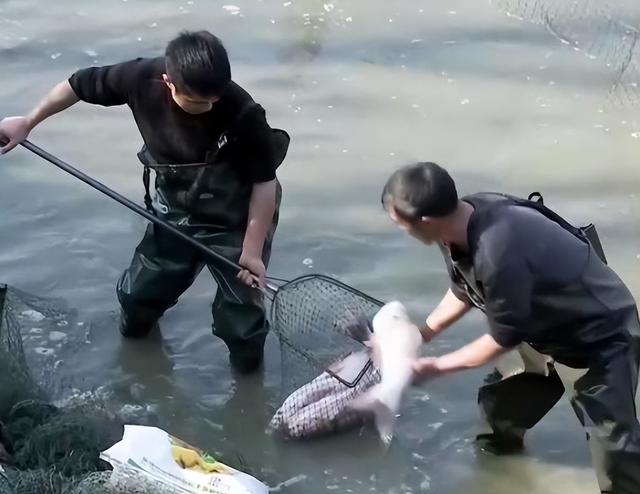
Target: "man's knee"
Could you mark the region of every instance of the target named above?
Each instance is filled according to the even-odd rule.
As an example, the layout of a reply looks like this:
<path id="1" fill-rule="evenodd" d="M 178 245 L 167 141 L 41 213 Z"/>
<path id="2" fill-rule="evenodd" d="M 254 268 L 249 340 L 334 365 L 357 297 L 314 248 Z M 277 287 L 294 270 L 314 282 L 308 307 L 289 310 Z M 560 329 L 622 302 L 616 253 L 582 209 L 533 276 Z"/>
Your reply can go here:
<path id="1" fill-rule="evenodd" d="M 249 373 L 257 371 L 263 365 L 264 355 L 264 340 L 253 339 L 248 341 L 228 343 L 227 346 L 229 350 L 229 360 L 233 369 L 241 373 Z"/>
<path id="2" fill-rule="evenodd" d="M 553 372 L 546 376 L 540 374 L 525 372 L 501 379 L 501 373 L 497 372 L 487 377 L 486 384 L 480 388 L 478 395 L 478 402 L 485 420 L 491 425 L 495 432 L 505 432 L 509 430 L 520 431 L 530 429 L 539 422 L 558 401 L 564 393 L 564 387 L 557 373 Z"/>
<path id="3" fill-rule="evenodd" d="M 122 336 L 129 338 L 142 338 L 146 336 L 153 330 L 157 328 L 157 322 L 170 304 L 155 304 L 151 305 L 142 300 L 139 293 L 122 287 L 122 279 L 127 275 L 125 273 L 118 284 L 116 288 L 117 297 L 120 304 L 119 329 Z"/>
<path id="4" fill-rule="evenodd" d="M 224 341 L 230 352 L 230 359 L 233 367 L 242 371 L 249 372 L 257 369 L 262 362 L 265 341 L 269 328 L 264 308 L 260 304 L 250 303 L 232 303 L 222 300 L 213 306 L 213 333 Z"/>
<path id="5" fill-rule="evenodd" d="M 268 328 L 266 314 L 264 308 L 259 304 L 248 302 L 243 302 L 233 303 L 226 301 L 222 301 L 214 304 L 212 311 L 213 319 L 213 331 L 215 335 L 221 338 L 226 342 L 236 342 L 243 343 L 264 342 Z"/>
<path id="6" fill-rule="evenodd" d="M 126 338 L 144 338 L 153 331 L 158 329 L 158 319 L 160 318 L 149 313 L 144 315 L 139 313 L 128 313 L 121 309 L 119 321 L 119 330 L 122 336 Z"/>
<path id="7" fill-rule="evenodd" d="M 144 337 L 155 328 L 159 319 L 166 311 L 177 303 L 179 296 L 192 280 L 192 273 L 185 271 L 184 276 L 180 277 L 173 273 L 166 273 L 161 270 L 153 271 L 139 268 L 136 260 L 121 276 L 116 285 L 116 293 L 121 309 L 119 330 L 124 337 Z"/>

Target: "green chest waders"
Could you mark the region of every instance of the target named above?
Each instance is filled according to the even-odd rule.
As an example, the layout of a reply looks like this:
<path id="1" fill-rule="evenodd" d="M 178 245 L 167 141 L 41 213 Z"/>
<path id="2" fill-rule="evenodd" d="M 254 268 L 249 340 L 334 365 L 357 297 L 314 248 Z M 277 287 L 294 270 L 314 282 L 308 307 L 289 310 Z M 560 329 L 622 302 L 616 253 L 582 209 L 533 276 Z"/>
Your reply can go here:
<path id="1" fill-rule="evenodd" d="M 206 265 L 217 283 L 216 295 L 212 305 L 213 332 L 224 341 L 230 351 L 230 358 L 236 368 L 251 370 L 260 363 L 264 344 L 268 329 L 262 297 L 259 291 L 244 285 L 228 267 L 204 258 L 202 254 L 165 231 L 150 224 L 135 251 L 129 267 L 125 270 L 117 284 L 117 293 L 122 309 L 121 333 L 128 337 L 143 337 L 151 330 L 165 311 L 177 303 L 178 298 L 192 283 Z M 233 148 L 236 144 L 232 129 L 220 137 L 214 150 L 209 152 L 204 163 L 186 164 L 158 164 L 145 147 L 138 155 L 145 167 L 143 178 L 146 190 L 145 203 L 149 210 L 235 263 L 240 259 L 248 217 L 252 185 L 243 181 L 234 165 Z M 288 149 L 289 135 L 280 129 L 272 129 L 272 156 L 265 156 L 265 160 L 275 160 L 276 167 L 282 163 Z M 263 262 L 268 265 L 273 237 L 277 226 L 282 190 L 278 181 L 276 196 L 276 212 L 263 249 Z M 150 168 L 156 172 L 154 199 L 149 192 Z M 250 104 L 241 111 L 236 122 L 256 104 Z"/>

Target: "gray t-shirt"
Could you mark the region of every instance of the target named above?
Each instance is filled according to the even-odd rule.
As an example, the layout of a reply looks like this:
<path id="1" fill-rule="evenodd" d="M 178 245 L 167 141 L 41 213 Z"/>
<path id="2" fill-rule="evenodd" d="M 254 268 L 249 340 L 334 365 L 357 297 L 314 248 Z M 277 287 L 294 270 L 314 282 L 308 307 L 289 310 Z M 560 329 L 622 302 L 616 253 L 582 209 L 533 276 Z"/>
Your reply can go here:
<path id="1" fill-rule="evenodd" d="M 560 362 L 573 367 L 586 367 L 593 361 L 630 346 L 629 328 L 637 326 L 638 313 L 633 297 L 618 275 L 600 259 L 590 245 L 535 209 L 518 205 L 498 194 L 476 194 L 462 198 L 475 207 L 468 226 L 469 254 L 464 254 L 441 247 L 452 282 L 452 291 L 461 299 L 473 303 L 487 314 L 491 334 L 500 345 L 511 348 L 525 341 Z"/>

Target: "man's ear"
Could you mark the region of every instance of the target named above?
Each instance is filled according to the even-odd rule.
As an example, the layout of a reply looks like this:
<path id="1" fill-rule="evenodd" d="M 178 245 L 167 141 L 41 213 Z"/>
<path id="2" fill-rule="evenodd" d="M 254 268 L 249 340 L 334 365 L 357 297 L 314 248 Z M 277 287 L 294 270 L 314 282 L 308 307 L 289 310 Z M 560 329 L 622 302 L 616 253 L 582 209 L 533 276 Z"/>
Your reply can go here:
<path id="1" fill-rule="evenodd" d="M 405 226 L 405 227 L 410 225 L 410 220 L 406 219 L 404 215 L 396 209 L 395 205 L 391 204 L 389 207 L 389 213 L 392 219 L 401 226 Z"/>

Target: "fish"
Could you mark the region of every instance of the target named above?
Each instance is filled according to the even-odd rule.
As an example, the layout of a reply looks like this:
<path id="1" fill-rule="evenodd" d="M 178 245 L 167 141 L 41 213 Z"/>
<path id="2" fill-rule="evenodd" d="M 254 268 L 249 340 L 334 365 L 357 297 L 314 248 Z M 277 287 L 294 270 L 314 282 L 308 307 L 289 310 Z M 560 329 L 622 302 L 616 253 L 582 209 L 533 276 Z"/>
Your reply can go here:
<path id="1" fill-rule="evenodd" d="M 364 344 L 364 350 L 351 353 L 331 366 L 310 382 L 299 388 L 287 397 L 270 421 L 270 429 L 292 439 L 307 439 L 347 429 L 368 422 L 372 418 L 383 440 L 388 444 L 391 440 L 395 417 L 400 405 L 403 392 L 413 378 L 412 365 L 422 341 L 422 337 L 417 327 L 412 324 L 405 308 L 400 302 L 394 301 L 382 306 L 371 319 L 363 313 L 346 313 L 341 319 L 340 328 L 353 339 Z M 365 365 L 370 358 L 373 365 Z M 353 383 L 349 387 L 345 382 Z"/>
<path id="2" fill-rule="evenodd" d="M 374 366 L 380 371 L 381 380 L 362 394 L 354 398 L 350 405 L 352 409 L 373 415 L 375 426 L 382 441 L 387 446 L 391 443 L 397 415 L 405 392 L 413 380 L 413 365 L 418 356 L 423 339 L 419 329 L 411 320 L 406 308 L 401 302 L 395 300 L 385 304 L 374 316 L 372 322 L 373 332 L 365 343 L 370 349 Z"/>

